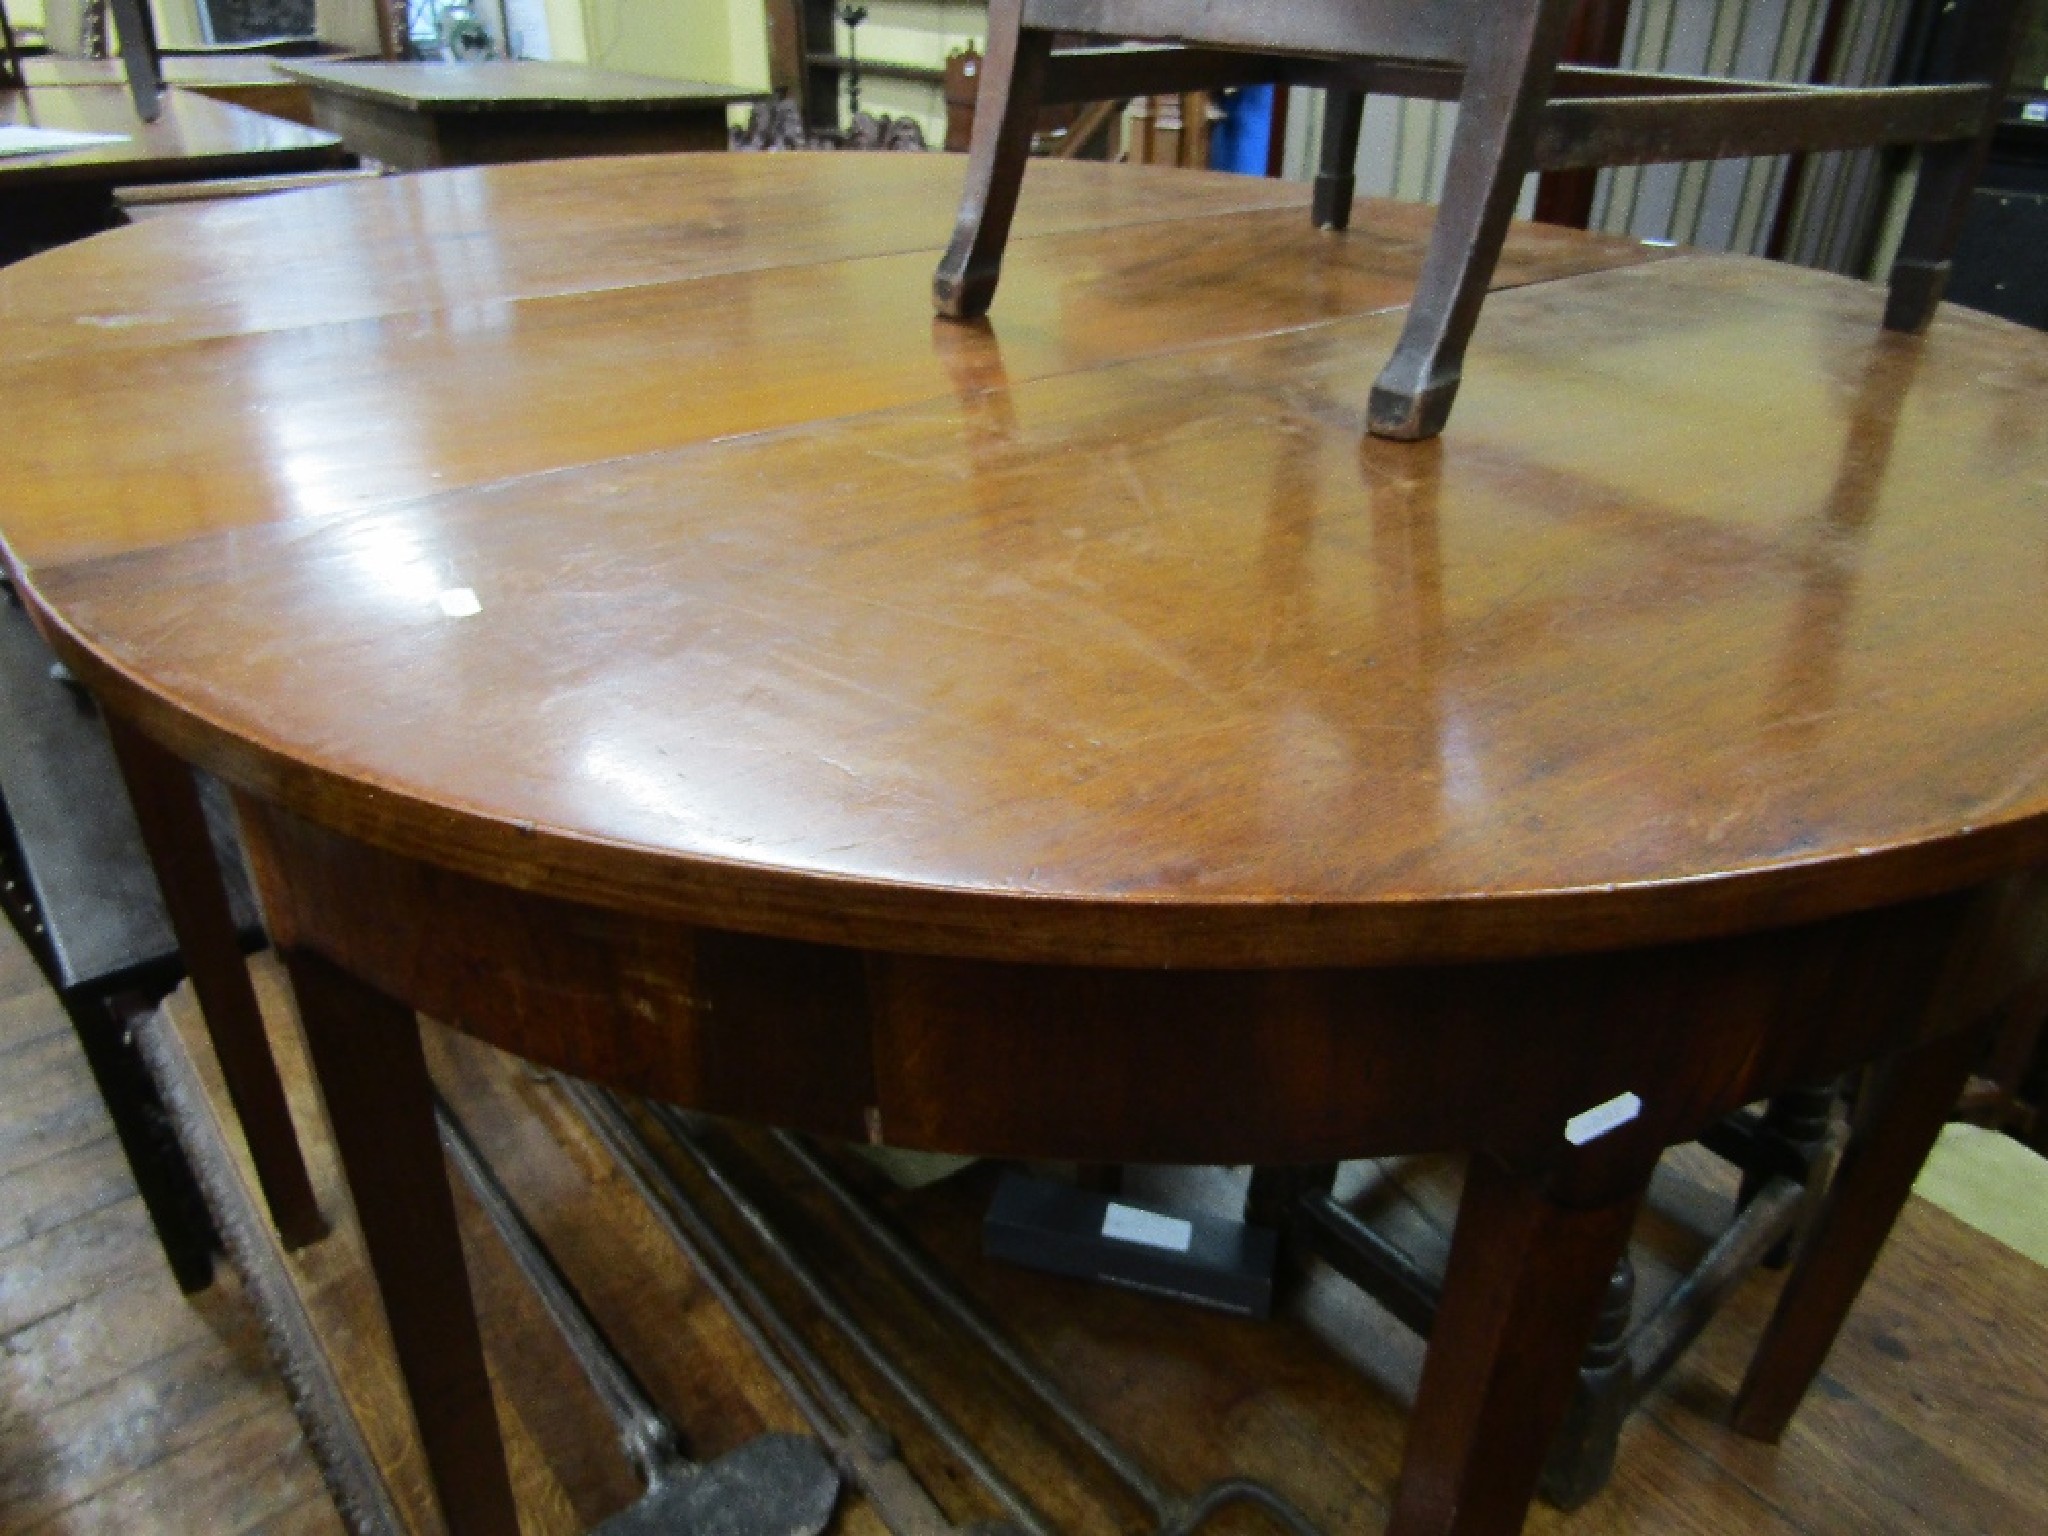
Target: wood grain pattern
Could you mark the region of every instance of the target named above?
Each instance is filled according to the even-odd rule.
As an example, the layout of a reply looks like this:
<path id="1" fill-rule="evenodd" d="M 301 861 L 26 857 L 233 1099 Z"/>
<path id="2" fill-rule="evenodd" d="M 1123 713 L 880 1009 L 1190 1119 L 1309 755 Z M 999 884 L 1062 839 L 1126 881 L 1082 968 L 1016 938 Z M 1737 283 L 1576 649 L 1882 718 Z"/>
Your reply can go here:
<path id="1" fill-rule="evenodd" d="M 5 367 L 49 356 L 282 332 L 350 321 L 385 320 L 378 333 L 404 333 L 406 320 L 481 301 L 495 305 L 925 250 L 944 238 L 960 185 L 961 163 L 945 156 L 875 155 L 854 196 L 826 155 L 747 155 L 562 166 L 534 165 L 387 181 L 342 200 L 303 201 L 290 219 L 222 216 L 188 227 L 190 238 L 137 230 L 65 251 L 63 260 L 78 282 L 44 281 L 41 267 L 5 273 L 10 341 Z M 1047 176 L 1019 224 L 1020 237 L 1099 230 L 1304 205 L 1303 189 L 1263 178 L 1193 176 L 1068 166 Z M 1421 248 L 1428 219 L 1389 204 L 1383 216 Z M 252 290 L 238 273 L 259 256 L 278 280 Z M 1554 256 L 1588 249 L 1548 237 L 1539 248 Z M 913 296 L 920 332 L 928 332 L 921 273 Z M 453 347 L 476 333 L 441 328 Z M 1619 241 L 1596 249 L 1627 251 Z"/>
<path id="2" fill-rule="evenodd" d="M 275 66 L 282 73 L 333 93 L 388 103 L 414 112 L 480 112 L 542 110 L 573 114 L 597 111 L 656 111 L 684 106 L 725 105 L 752 99 L 759 94 L 737 86 L 628 73 L 578 64 L 525 60 L 493 60 L 462 64 L 362 61 L 328 62 L 285 60 Z"/>
<path id="3" fill-rule="evenodd" d="M 1918 345 L 1873 335 L 1868 289 L 1742 263 L 1683 259 L 1510 291 L 1458 444 L 1416 452 L 1353 442 L 1357 345 L 1396 321 L 1365 317 L 1001 386 L 993 330 L 962 365 L 959 395 L 353 513 L 342 509 L 30 575 L 75 667 L 180 752 L 344 831 L 526 888 L 806 939 L 920 946 L 997 957 L 1191 965 L 1344 963 L 1526 953 L 1700 936 L 1951 888 L 2048 856 L 2048 671 L 2010 664 L 2033 650 L 2043 527 L 2028 511 L 2048 450 L 2022 405 L 2048 378 L 2039 339 L 1989 320 L 1950 319 Z M 97 504 L 58 478 L 64 508 L 11 523 L 23 560 Z M 477 476 L 430 436 L 399 460 Z M 215 506 L 276 518 L 289 504 L 251 487 Z M 434 602 L 452 586 L 474 589 L 484 612 L 451 623 Z M 172 503 L 163 536 L 191 531 Z"/>
<path id="4" fill-rule="evenodd" d="M 2014 664 L 2039 632 L 2042 342 L 2005 326 L 1956 317 L 1916 341 L 1879 334 L 1868 289 L 1727 260 L 1641 262 L 1590 244 L 1501 296 L 1459 440 L 1427 449 L 1358 442 L 1358 352 L 1392 334 L 1406 269 L 1372 240 L 1268 233 L 1279 212 L 1175 195 L 1110 168 L 1081 227 L 1023 242 L 1043 311 L 943 333 L 885 321 L 907 237 L 863 199 L 916 181 L 839 165 L 707 176 L 705 188 L 823 189 L 803 234 L 681 230 L 699 276 L 497 305 L 483 295 L 321 328 L 233 321 L 217 342 L 57 343 L 59 412 L 147 398 L 151 367 L 202 455 L 162 502 L 123 495 L 73 417 L 29 438 L 31 507 L 6 513 L 9 560 L 62 655 L 116 714 L 239 788 L 272 920 L 294 971 L 446 1510 L 495 1531 L 512 1525 L 455 1229 L 421 1125 L 411 1005 L 550 1064 L 732 1113 L 943 1148 L 1114 1160 L 1324 1160 L 1397 1145 L 1476 1148 L 1543 1187 L 1540 1200 L 1466 1198 L 1476 1229 L 1520 1234 L 1511 1287 L 1468 1257 L 1453 1337 L 1425 1392 L 1404 1531 L 1509 1530 L 1620 1231 L 1654 1153 L 1750 1098 L 1968 1031 L 2038 969 L 2048 843 L 2048 672 Z M 1580 1155 L 1558 1151 L 1574 1115 L 1630 1092 L 1637 1117 Z M 1833 1337 L 1854 1279 L 1803 1299 L 1799 1336 Z M 1821 1358 L 1773 1338 L 1764 1371 L 1797 1397 Z M 1860 1274 L 1894 1202 L 1850 1195 Z M 203 355 L 225 411 L 166 389 Z M 494 228 L 489 209 L 436 211 L 432 226 Z M 385 208 L 380 189 L 344 188 L 332 209 Z M 461 431 L 410 405 L 461 398 Z M 298 355 L 364 391 L 319 389 Z M 836 345 L 847 365 L 789 376 Z M 509 196 L 560 182 L 481 179 Z"/>
<path id="5" fill-rule="evenodd" d="M 573 465 L 599 465 L 726 437 L 790 428 L 855 407 L 918 406 L 1227 339 L 1244 320 L 1275 331 L 1399 305 L 1410 285 L 1427 227 L 1410 212 L 1391 213 L 1352 243 L 1327 242 L 1271 206 L 1295 207 L 1299 195 L 1210 186 L 1242 178 L 1192 177 L 1191 215 L 1134 242 L 1127 229 L 1157 218 L 1158 173 L 1138 173 L 1131 200 L 1107 198 L 1100 167 L 1076 167 L 1044 239 L 1020 240 L 1016 280 L 1021 328 L 994 336 L 934 329 L 923 307 L 918 205 L 932 239 L 957 172 L 939 157 L 891 156 L 914 169 L 875 178 L 875 218 L 806 219 L 801 210 L 829 185 L 812 165 L 764 179 L 757 168 L 813 156 L 740 156 L 646 163 L 668 173 L 639 188 L 610 161 L 593 169 L 594 190 L 557 167 L 514 167 L 484 183 L 473 172 L 324 191 L 300 200 L 274 253 L 280 286 L 243 298 L 223 278 L 272 224 L 252 208 L 223 210 L 191 225 L 219 242 L 196 262 L 190 240 L 137 229 L 77 249 L 85 295 L 7 274 L 10 346 L 0 376 L 20 380 L 20 501 L 4 526 L 15 559 L 38 566 L 280 518 L 297 523 Z M 1224 320 L 1196 283 L 1153 287 L 1152 275 L 1185 270 L 1196 280 L 1256 259 L 1276 240 L 1310 262 L 1315 281 L 1299 290 L 1274 285 L 1254 307 Z M 1617 242 L 1577 246 L 1548 231 L 1510 248 L 1506 281 L 1530 281 L 1642 256 Z M 691 240 L 652 240 L 606 221 L 619 203 L 691 232 Z M 488 261 L 463 231 L 499 202 L 500 178 L 513 203 Z M 132 426 L 122 440 L 89 449 L 78 423 L 117 409 Z M 358 431 L 365 413 L 389 408 L 411 424 L 401 433 Z M 839 324 L 816 324 L 820 282 L 845 306 Z M 268 426 L 289 416 L 295 451 L 280 460 Z M 482 330 L 430 319 L 475 304 Z M 165 267 L 154 290 L 124 265 Z M 792 282 L 791 267 L 823 266 L 816 282 Z M 194 372 L 192 346 L 226 366 Z M 269 403 L 254 416 L 241 408 L 253 388 Z M 146 532 L 131 509 L 145 495 L 152 507 Z M 360 238 L 360 269 L 335 253 Z M 500 366 L 516 335 L 523 368 Z M 574 219 L 584 241 L 561 240 L 563 219 Z M 762 370 L 757 387 L 731 387 L 748 370 Z M 217 490 L 204 498 L 177 490 L 203 481 Z M 558 193 L 559 216 L 539 216 Z"/>
<path id="6" fill-rule="evenodd" d="M 1294 972 L 1117 968 L 959 961 L 753 937 L 533 896 L 365 848 L 244 796 L 240 811 L 271 923 L 281 945 L 311 947 L 370 983 L 524 1057 L 634 1092 L 757 1121 L 939 1150 L 1108 1161 L 1291 1162 L 1473 1143 L 1539 1156 L 1574 1113 L 1628 1090 L 1645 1101 L 1643 1125 L 1669 1145 L 1749 1101 L 1904 1047 L 1945 1025 L 1931 1012 L 1943 974 L 1997 899 L 1946 899 L 1719 942 L 1481 967 L 1424 966 Z M 2021 911 L 2041 911 L 2044 893 L 2023 881 L 2007 888 Z"/>

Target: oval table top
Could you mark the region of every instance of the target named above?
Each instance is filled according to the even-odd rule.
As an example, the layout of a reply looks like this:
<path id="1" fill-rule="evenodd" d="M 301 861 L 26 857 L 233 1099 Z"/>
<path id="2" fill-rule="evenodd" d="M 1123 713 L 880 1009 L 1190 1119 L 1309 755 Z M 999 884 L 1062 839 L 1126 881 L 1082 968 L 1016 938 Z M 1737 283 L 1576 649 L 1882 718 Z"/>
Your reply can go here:
<path id="1" fill-rule="evenodd" d="M 1034 164 L 991 323 L 934 322 L 927 283 L 953 214 L 963 162 L 947 156 L 698 156 L 529 165 L 388 179 L 150 222 L 0 272 L 0 528 L 10 563 L 75 668 L 181 754 L 345 834 L 527 889 L 766 934 L 938 953 L 1120 965 L 1334 965 L 1521 955 L 1699 938 L 1902 901 L 2048 860 L 2048 339 L 1950 306 L 1920 340 L 1882 332 L 1878 289 L 1797 269 L 1529 228 L 1511 240 L 1449 435 L 1423 446 L 1360 438 L 1364 401 L 1428 236 L 1428 211 L 1375 204 L 1348 237 L 1309 229 L 1305 189 L 1264 180 L 1057 163 Z"/>

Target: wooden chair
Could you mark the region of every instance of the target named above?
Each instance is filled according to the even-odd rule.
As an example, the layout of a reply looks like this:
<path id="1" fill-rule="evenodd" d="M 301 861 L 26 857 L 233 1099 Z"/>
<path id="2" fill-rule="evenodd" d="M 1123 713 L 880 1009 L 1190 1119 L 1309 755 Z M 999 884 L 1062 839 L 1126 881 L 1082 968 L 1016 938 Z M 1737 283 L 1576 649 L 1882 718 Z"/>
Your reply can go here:
<path id="1" fill-rule="evenodd" d="M 139 119 L 153 123 L 161 114 L 164 85 L 159 44 L 147 0 L 109 0 L 118 35 L 124 70 Z M 28 89 L 12 26 L 0 0 L 0 89 Z M 83 46 L 86 34 L 95 30 L 91 13 L 79 14 L 79 37 L 61 40 Z M 62 45 L 53 51 L 64 53 Z"/>
<path id="2" fill-rule="evenodd" d="M 1367 426 L 1377 436 L 1419 440 L 1441 432 L 1459 386 L 1463 357 L 1528 172 L 1910 144 L 1928 145 L 1892 281 L 1885 326 L 1913 332 L 1927 324 L 1945 288 L 1951 253 L 2005 93 L 2024 7 L 2019 0 L 1960 0 L 1939 85 L 1854 89 L 1670 76 L 1560 64 L 1576 0 L 1252 0 L 1226 6 L 1179 0 L 992 0 L 981 100 L 956 232 L 934 278 L 939 313 L 968 319 L 990 308 L 1040 106 L 1265 82 L 1321 87 L 1332 94 L 1314 217 L 1332 230 L 1345 227 L 1364 96 L 1372 92 L 1459 102 L 1442 207 L 1401 339 L 1372 391 Z M 1108 41 L 1158 39 L 1157 46 L 1052 50 L 1056 30 Z"/>
<path id="3" fill-rule="evenodd" d="M 24 89 L 24 81 L 17 44 L 11 21 L 5 7 L 4 0 L 0 0 L 0 89 Z"/>
<path id="4" fill-rule="evenodd" d="M 153 18 L 146 0 L 110 0 L 110 8 L 115 24 L 124 71 L 138 118 L 144 122 L 154 122 L 161 116 L 164 85 L 160 49 Z"/>

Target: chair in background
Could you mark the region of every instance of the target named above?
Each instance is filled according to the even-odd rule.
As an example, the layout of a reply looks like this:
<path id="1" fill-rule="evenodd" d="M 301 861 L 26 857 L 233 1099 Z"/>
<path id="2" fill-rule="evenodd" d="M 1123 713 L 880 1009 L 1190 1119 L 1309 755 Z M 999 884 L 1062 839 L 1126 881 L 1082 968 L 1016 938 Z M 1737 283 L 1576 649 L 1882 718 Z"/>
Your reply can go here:
<path id="1" fill-rule="evenodd" d="M 132 99 L 141 121 L 155 122 L 161 114 L 163 83 L 160 47 L 148 0 L 102 0 L 96 4 L 52 6 L 45 18 L 45 40 L 54 54 L 95 57 L 104 55 L 106 18 L 111 14 Z M 0 3 L 0 88 L 27 89 L 13 30 Z"/>
<path id="2" fill-rule="evenodd" d="M 1576 0 L 1313 0 L 1191 7 L 1179 0 L 994 0 L 970 165 L 954 237 L 934 277 L 938 312 L 966 319 L 989 309 L 1028 157 L 1032 127 L 1042 106 L 1266 82 L 1319 87 L 1333 94 L 1316 218 L 1338 229 L 1349 219 L 1349 173 L 1367 93 L 1458 101 L 1460 108 L 1438 220 L 1401 339 L 1373 388 L 1366 426 L 1377 436 L 1420 440 L 1443 430 L 1460 382 L 1463 358 L 1528 172 L 1910 144 L 1927 146 L 1884 317 L 1887 328 L 1915 332 L 1929 321 L 1946 285 L 1950 256 L 2005 93 L 2024 8 L 2020 0 L 1958 0 L 1938 85 L 1858 89 L 1683 77 L 1560 64 Z M 1105 40 L 1158 39 L 1159 45 L 1052 51 L 1055 31 Z"/>
<path id="3" fill-rule="evenodd" d="M 108 0 L 115 27 L 124 71 L 138 117 L 144 122 L 154 122 L 161 116 L 164 85 L 160 50 L 154 20 L 146 0 Z"/>
<path id="4" fill-rule="evenodd" d="M 20 89 L 25 87 L 17 44 L 12 24 L 5 7 L 4 0 L 0 0 L 0 89 Z"/>

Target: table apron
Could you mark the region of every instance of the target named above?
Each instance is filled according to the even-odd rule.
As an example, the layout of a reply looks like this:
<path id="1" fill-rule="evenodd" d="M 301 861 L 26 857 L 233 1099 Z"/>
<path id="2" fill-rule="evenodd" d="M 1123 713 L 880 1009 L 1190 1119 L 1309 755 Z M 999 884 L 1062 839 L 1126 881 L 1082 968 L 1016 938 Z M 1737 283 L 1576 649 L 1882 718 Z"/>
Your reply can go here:
<path id="1" fill-rule="evenodd" d="M 539 896 L 370 847 L 245 795 L 238 801 L 257 877 L 279 947 L 313 951 L 418 1011 L 532 1061 L 628 1091 L 722 1114 L 845 1138 L 967 1153 L 1113 1161 L 1274 1164 L 1479 1145 L 1514 1159 L 1547 1160 L 1561 1150 L 1567 1121 L 1628 1094 L 1640 1101 L 1637 1132 L 1675 1144 L 1736 1107 L 1975 1024 L 2048 963 L 2048 875 L 2017 876 L 1945 896 L 1754 934 L 1600 954 L 1463 965 L 1200 971 L 1002 963 L 827 945 L 720 930 Z"/>

